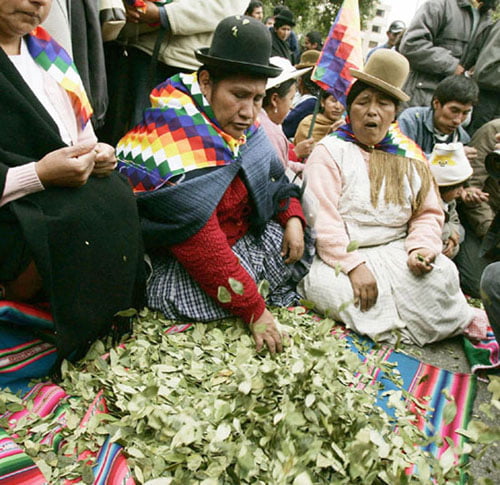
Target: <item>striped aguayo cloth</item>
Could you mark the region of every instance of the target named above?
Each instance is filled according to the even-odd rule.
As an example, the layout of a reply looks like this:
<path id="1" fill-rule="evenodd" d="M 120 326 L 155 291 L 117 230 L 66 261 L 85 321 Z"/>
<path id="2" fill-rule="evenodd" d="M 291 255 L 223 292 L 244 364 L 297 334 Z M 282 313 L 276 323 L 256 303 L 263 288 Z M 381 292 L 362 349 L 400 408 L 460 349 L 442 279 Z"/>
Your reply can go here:
<path id="1" fill-rule="evenodd" d="M 42 416 L 55 415 L 57 424 L 43 439 L 54 445 L 55 449 L 61 445 L 60 429 L 64 424 L 64 417 L 68 396 L 63 389 L 50 382 L 40 383 L 30 388 L 26 386 L 30 373 L 39 377 L 47 374 L 55 361 L 55 346 L 39 338 L 34 338 L 19 326 L 24 324 L 46 332 L 50 321 L 50 313 L 28 305 L 21 305 L 3 301 L 0 305 L 0 344 L 0 387 L 24 391 L 24 400 L 34 401 L 33 411 Z M 450 438 L 457 446 L 464 438 L 455 432 L 458 428 L 466 428 L 470 418 L 476 389 L 476 376 L 469 374 L 455 373 L 427 364 L 407 355 L 385 348 L 360 351 L 354 344 L 354 338 L 346 334 L 354 352 L 363 360 L 368 352 L 377 352 L 383 361 L 394 363 L 402 378 L 402 387 L 424 406 L 432 408 L 430 422 L 424 419 L 422 413 L 413 402 L 408 404 L 417 416 L 416 424 L 430 436 L 432 427 L 444 438 Z M 27 453 L 11 439 L 8 428 L 0 429 L 0 483 L 7 485 L 15 484 L 40 485 L 47 483 L 41 472 Z M 99 452 L 97 462 L 93 469 L 95 478 L 94 484 L 119 485 L 129 485 L 134 483 L 120 446 L 106 442 Z M 380 391 L 379 404 L 390 415 L 394 411 L 388 407 L 383 392 L 396 388 L 393 382 L 378 369 L 373 368 L 373 381 L 382 383 L 384 389 Z M 101 396 L 97 396 L 80 424 L 84 426 L 92 414 L 98 412 L 107 412 L 106 404 Z M 457 408 L 456 416 L 451 423 L 445 425 L 443 411 L 448 402 L 445 393 L 454 398 Z M 445 445 L 439 449 L 435 444 L 429 445 L 428 451 L 439 458 L 450 445 L 444 440 Z M 4 415 L 12 422 L 28 414 L 27 408 L 17 412 Z M 180 324 L 167 329 L 168 333 L 183 331 L 189 328 L 192 324 Z"/>

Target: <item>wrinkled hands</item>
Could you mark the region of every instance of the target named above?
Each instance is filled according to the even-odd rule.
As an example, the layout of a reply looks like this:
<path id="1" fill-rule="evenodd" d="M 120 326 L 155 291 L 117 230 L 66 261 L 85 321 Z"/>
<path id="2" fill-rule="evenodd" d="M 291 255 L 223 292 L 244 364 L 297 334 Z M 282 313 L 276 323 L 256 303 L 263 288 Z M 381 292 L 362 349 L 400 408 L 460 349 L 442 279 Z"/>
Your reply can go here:
<path id="1" fill-rule="evenodd" d="M 283 348 L 283 338 L 277 326 L 273 316 L 266 308 L 260 317 L 260 318 L 250 324 L 250 329 L 255 342 L 257 352 L 260 352 L 265 343 L 271 354 L 275 354 L 277 352 L 282 352 Z"/>
<path id="2" fill-rule="evenodd" d="M 127 20 L 132 23 L 143 23 L 152 24 L 160 22 L 160 15 L 158 6 L 152 2 L 145 0 L 146 7 L 146 11 L 142 12 L 131 6 L 127 4 L 125 4 Z"/>
<path id="3" fill-rule="evenodd" d="M 350 280 L 354 296 L 354 305 L 359 307 L 362 312 L 366 311 L 375 305 L 378 297 L 378 288 L 376 280 L 371 270 L 367 267 L 365 263 L 363 263 L 356 267 L 347 274 Z"/>
<path id="4" fill-rule="evenodd" d="M 44 187 L 54 186 L 67 187 L 79 187 L 85 184 L 90 176 L 94 174 L 100 177 L 106 176 L 110 174 L 116 166 L 116 160 L 113 148 L 107 144 L 101 143 L 94 144 L 90 143 L 85 143 L 63 148 L 50 152 L 36 163 L 35 168 L 40 181 Z"/>
<path id="5" fill-rule="evenodd" d="M 287 264 L 293 263 L 301 259 L 304 251 L 304 234 L 301 220 L 297 217 L 291 217 L 287 222 L 283 238 L 281 253 L 282 257 L 286 258 L 284 262 Z"/>
<path id="6" fill-rule="evenodd" d="M 420 276 L 432 271 L 433 267 L 432 264 L 436 258 L 436 254 L 432 250 L 425 248 L 419 248 L 411 251 L 408 257 L 407 264 L 411 272 L 416 276 Z"/>

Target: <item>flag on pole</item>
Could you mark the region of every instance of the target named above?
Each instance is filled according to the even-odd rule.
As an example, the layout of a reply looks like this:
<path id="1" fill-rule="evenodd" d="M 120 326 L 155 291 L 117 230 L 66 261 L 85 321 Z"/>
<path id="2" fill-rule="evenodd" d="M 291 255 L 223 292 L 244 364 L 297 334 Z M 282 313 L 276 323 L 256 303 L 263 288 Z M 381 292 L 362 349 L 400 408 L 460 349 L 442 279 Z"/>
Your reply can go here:
<path id="1" fill-rule="evenodd" d="M 350 68 L 363 69 L 363 62 L 360 31 L 360 17 L 358 0 L 345 0 L 342 5 L 331 28 L 311 77 L 320 87 L 331 93 L 345 106 L 347 94 L 350 86 L 354 79 L 349 72 Z"/>

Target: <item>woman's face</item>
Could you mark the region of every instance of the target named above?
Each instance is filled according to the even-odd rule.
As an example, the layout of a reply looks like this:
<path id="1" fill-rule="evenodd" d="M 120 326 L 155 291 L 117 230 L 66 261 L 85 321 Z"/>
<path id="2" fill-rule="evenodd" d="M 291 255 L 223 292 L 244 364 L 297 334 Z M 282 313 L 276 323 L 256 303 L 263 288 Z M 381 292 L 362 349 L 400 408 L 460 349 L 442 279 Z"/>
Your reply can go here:
<path id="1" fill-rule="evenodd" d="M 250 16 L 260 21 L 262 21 L 263 17 L 263 7 L 255 7 L 252 12 Z"/>
<path id="2" fill-rule="evenodd" d="M 354 100 L 350 108 L 349 114 L 353 131 L 359 142 L 368 146 L 372 146 L 382 141 L 395 118 L 396 112 L 396 105 L 388 96 L 374 88 L 368 88 L 361 92 Z"/>
<path id="3" fill-rule="evenodd" d="M 210 78 L 208 71 L 202 71 L 199 75 L 199 83 L 202 92 L 210 104 L 214 113 L 216 119 L 223 131 L 237 139 L 239 139 L 245 132 L 255 121 L 261 109 L 265 91 L 266 79 L 258 79 L 243 75 L 236 75 L 214 83 Z"/>
<path id="4" fill-rule="evenodd" d="M 288 25 L 282 25 L 282 26 L 275 28 L 276 33 L 279 38 L 284 41 L 286 41 L 290 35 L 291 31 L 291 27 Z"/>
<path id="5" fill-rule="evenodd" d="M 338 121 L 342 115 L 344 110 L 344 107 L 333 95 L 329 95 L 326 99 L 321 99 L 321 105 L 323 109 L 323 113 L 327 118 L 333 122 Z"/>
<path id="6" fill-rule="evenodd" d="M 290 88 L 286 95 L 280 98 L 276 92 L 272 98 L 272 105 L 267 108 L 266 111 L 270 119 L 276 124 L 281 124 L 291 109 L 296 91 L 296 83 L 293 83 Z"/>
<path id="7" fill-rule="evenodd" d="M 45 20 L 49 12 L 52 0 L 0 0 L 0 44 L 7 43 L 20 38 L 31 31 Z"/>

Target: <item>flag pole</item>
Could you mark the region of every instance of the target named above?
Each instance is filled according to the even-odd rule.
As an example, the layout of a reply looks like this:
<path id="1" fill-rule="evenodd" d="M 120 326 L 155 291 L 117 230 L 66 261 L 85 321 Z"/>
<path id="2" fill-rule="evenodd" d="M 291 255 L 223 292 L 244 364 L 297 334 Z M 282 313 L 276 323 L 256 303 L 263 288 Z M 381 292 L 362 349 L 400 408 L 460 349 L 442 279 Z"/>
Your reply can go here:
<path id="1" fill-rule="evenodd" d="M 320 97 L 318 96 L 315 103 L 314 110 L 312 114 L 312 118 L 311 122 L 307 136 L 307 139 L 311 138 L 313 130 L 319 110 L 320 104 Z"/>

